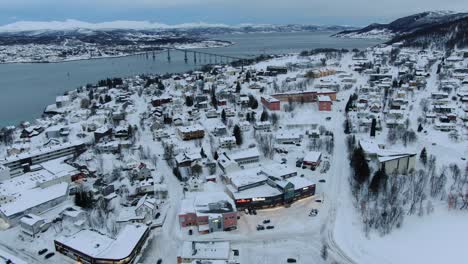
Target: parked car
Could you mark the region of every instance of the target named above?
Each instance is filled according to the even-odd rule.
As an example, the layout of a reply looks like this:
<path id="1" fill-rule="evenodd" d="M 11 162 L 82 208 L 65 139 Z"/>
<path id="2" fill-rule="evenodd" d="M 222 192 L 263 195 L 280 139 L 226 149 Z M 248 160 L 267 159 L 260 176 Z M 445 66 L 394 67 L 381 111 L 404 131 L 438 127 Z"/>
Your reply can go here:
<path id="1" fill-rule="evenodd" d="M 252 213 L 255 215 L 257 215 L 257 213 L 255 209 L 252 209 Z"/>
<path id="2" fill-rule="evenodd" d="M 53 252 L 51 252 L 45 255 L 45 259 L 48 259 L 54 256 L 56 254 Z"/>
<path id="3" fill-rule="evenodd" d="M 296 263 L 297 262 L 296 259 L 292 258 L 288 258 L 287 261 L 287 263 Z"/>
<path id="4" fill-rule="evenodd" d="M 191 229 L 189 229 L 188 234 L 191 235 L 193 234 L 193 230 Z"/>
<path id="5" fill-rule="evenodd" d="M 309 216 L 313 216 L 313 217 L 317 215 L 318 214 L 318 210 L 316 209 L 312 209 L 309 214 Z"/>
<path id="6" fill-rule="evenodd" d="M 257 231 L 265 230 L 264 229 L 266 228 L 262 225 L 257 225 L 257 229 L 256 227 Z"/>
<path id="7" fill-rule="evenodd" d="M 162 259 L 158 259 L 157 264 L 162 264 Z"/>
<path id="8" fill-rule="evenodd" d="M 155 215 L 155 219 L 158 219 L 160 217 L 160 213 L 159 212 Z"/>
<path id="9" fill-rule="evenodd" d="M 320 203 L 323 201 L 320 199 L 316 199 L 315 202 Z"/>
<path id="10" fill-rule="evenodd" d="M 324 179 L 320 179 L 319 182 L 321 183 L 325 183 L 327 181 Z"/>
<path id="11" fill-rule="evenodd" d="M 247 214 L 249 214 L 249 210 L 246 208 L 245 210 L 244 208 L 244 213 Z"/>
<path id="12" fill-rule="evenodd" d="M 46 252 L 49 251 L 45 248 L 40 250 L 39 250 L 38 254 L 41 255 L 42 255 Z"/>
<path id="13" fill-rule="evenodd" d="M 270 219 L 267 219 L 263 221 L 263 224 L 269 224 L 271 222 Z"/>
<path id="14" fill-rule="evenodd" d="M 270 225 L 265 228 L 267 229 L 275 229 L 273 228 L 275 227 Z"/>
<path id="15" fill-rule="evenodd" d="M 331 120 L 331 117 L 326 117 L 327 122 L 328 121 Z"/>

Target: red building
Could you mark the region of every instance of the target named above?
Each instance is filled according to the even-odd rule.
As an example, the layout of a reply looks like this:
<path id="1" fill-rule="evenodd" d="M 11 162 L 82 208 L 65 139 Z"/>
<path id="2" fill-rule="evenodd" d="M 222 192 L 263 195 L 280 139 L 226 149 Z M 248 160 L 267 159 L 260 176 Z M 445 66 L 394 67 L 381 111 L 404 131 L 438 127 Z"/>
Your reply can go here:
<path id="1" fill-rule="evenodd" d="M 152 105 L 155 107 L 161 106 L 165 104 L 173 102 L 172 101 L 172 97 L 168 96 L 161 96 L 159 97 L 153 97 L 151 100 Z"/>
<path id="2" fill-rule="evenodd" d="M 238 213 L 234 202 L 225 192 L 212 192 L 208 193 L 200 193 L 194 198 L 182 200 L 181 208 L 178 216 L 180 225 L 182 227 L 197 226 L 199 233 L 208 233 L 220 231 L 224 231 L 237 229 L 237 223 Z"/>
<path id="3" fill-rule="evenodd" d="M 261 102 L 264 106 L 265 107 L 271 111 L 279 111 L 280 109 L 280 100 L 277 99 L 270 96 L 262 96 L 261 98 Z"/>
<path id="4" fill-rule="evenodd" d="M 331 111 L 332 105 L 332 101 L 330 97 L 328 96 L 318 96 L 317 98 L 319 107 L 319 111 Z"/>
<path id="5" fill-rule="evenodd" d="M 321 96 L 329 96 L 329 98 L 333 101 L 335 101 L 337 92 L 332 90 L 322 89 L 315 89 L 317 90 L 301 91 L 296 91 L 281 93 L 274 94 L 270 97 L 272 97 L 281 101 L 288 102 L 290 101 L 293 102 L 307 103 L 316 102 L 318 98 L 316 97 Z"/>

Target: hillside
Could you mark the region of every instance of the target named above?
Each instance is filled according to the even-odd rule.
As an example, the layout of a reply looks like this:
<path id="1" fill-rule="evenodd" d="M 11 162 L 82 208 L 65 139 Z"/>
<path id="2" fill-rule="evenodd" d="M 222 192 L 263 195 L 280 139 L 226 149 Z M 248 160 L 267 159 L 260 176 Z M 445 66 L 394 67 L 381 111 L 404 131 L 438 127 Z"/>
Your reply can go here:
<path id="1" fill-rule="evenodd" d="M 406 34 L 397 36 L 390 40 L 388 43 L 402 42 L 404 46 L 431 47 L 444 48 L 463 48 L 468 47 L 468 16 L 457 20 L 448 22 L 443 24 L 437 24 Z"/>
<path id="2" fill-rule="evenodd" d="M 401 18 L 398 19 L 388 24 L 372 24 L 359 30 L 348 30 L 342 31 L 334 35 L 335 37 L 354 38 L 368 38 L 391 39 L 398 36 L 409 34 L 422 30 L 433 29 L 459 20 L 468 16 L 468 13 L 457 13 L 445 11 L 440 11 L 438 12 L 425 12 Z"/>

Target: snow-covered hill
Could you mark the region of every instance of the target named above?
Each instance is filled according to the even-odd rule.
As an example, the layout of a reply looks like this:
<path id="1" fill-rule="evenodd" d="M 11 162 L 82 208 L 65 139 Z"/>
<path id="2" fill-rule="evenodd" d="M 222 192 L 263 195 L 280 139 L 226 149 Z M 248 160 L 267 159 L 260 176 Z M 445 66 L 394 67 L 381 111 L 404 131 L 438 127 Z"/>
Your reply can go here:
<path id="1" fill-rule="evenodd" d="M 412 33 L 417 31 L 452 22 L 468 17 L 468 13 L 457 13 L 449 11 L 432 11 L 430 12 L 425 12 L 401 18 L 398 19 L 388 24 L 379 24 L 375 23 L 361 29 L 355 30 L 345 30 L 334 35 L 335 37 L 354 38 L 370 38 L 391 39 L 394 37 Z"/>
<path id="2" fill-rule="evenodd" d="M 201 22 L 189 23 L 170 25 L 161 23 L 146 21 L 133 21 L 121 20 L 108 22 L 94 23 L 85 22 L 77 20 L 70 19 L 63 21 L 22 21 L 0 26 L 0 33 L 36 32 L 51 31 L 72 31 L 80 29 L 99 31 L 120 30 L 141 30 L 164 31 L 172 30 L 187 31 L 197 29 L 223 29 L 228 32 L 233 31 L 251 32 L 264 31 L 301 31 L 324 30 L 341 30 L 350 29 L 350 27 L 344 26 L 328 26 L 306 25 L 298 25 L 294 24 L 286 25 L 260 24 L 243 24 L 235 25 L 217 24 Z"/>

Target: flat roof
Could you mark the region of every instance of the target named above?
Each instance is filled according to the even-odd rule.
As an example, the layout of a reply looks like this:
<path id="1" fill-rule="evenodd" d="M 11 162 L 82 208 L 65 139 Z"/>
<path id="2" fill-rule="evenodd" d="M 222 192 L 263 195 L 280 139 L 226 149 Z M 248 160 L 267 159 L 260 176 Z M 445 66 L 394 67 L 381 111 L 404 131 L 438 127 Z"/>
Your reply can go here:
<path id="1" fill-rule="evenodd" d="M 109 259 L 113 259 L 117 260 L 125 258 L 129 256 L 135 248 L 140 240 L 148 229 L 148 227 L 144 225 L 139 225 L 129 224 L 122 229 L 115 239 L 91 230 L 82 230 L 69 237 L 60 236 L 56 241 L 84 254 L 94 258 Z"/>
<path id="2" fill-rule="evenodd" d="M 185 241 L 182 246 L 179 255 L 181 258 L 194 259 L 202 259 L 208 260 L 206 259 L 221 260 L 228 260 L 231 252 L 230 247 L 230 242 L 226 241 L 218 242 L 205 242 L 189 241 Z"/>
<path id="3" fill-rule="evenodd" d="M 7 157 L 2 160 L 0 160 L 0 163 L 3 164 L 9 163 L 21 160 L 27 158 L 53 152 L 63 149 L 71 147 L 75 147 L 84 144 L 81 142 L 68 142 L 58 145 L 54 145 L 46 147 L 44 147 L 26 152 L 21 153 L 13 156 Z"/>
<path id="4" fill-rule="evenodd" d="M 47 202 L 61 197 L 66 195 L 68 190 L 68 183 L 61 183 L 45 188 L 37 188 L 31 189 L 27 191 L 16 197 L 14 201 L 4 204 L 0 205 L 0 210 L 4 215 L 9 216 L 19 213 Z"/>
<path id="5" fill-rule="evenodd" d="M 226 176 L 231 180 L 232 184 L 239 188 L 245 186 L 265 181 L 267 180 L 267 176 L 261 173 L 261 172 L 260 168 L 254 168 L 252 169 L 241 170 L 231 173 L 230 173 Z"/>
<path id="6" fill-rule="evenodd" d="M 231 185 L 227 185 L 228 190 L 230 191 L 236 200 L 239 199 L 261 198 L 271 197 L 279 195 L 283 194 L 282 193 L 281 191 L 267 184 L 263 184 L 263 185 L 256 186 L 245 190 L 239 191 L 238 191 Z"/>

